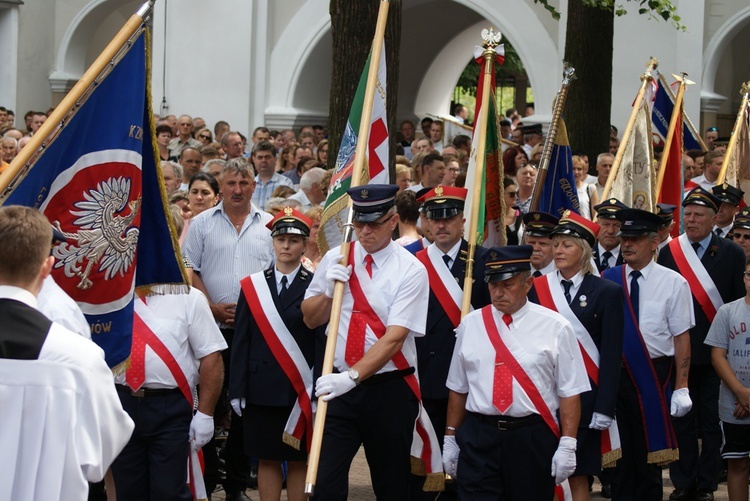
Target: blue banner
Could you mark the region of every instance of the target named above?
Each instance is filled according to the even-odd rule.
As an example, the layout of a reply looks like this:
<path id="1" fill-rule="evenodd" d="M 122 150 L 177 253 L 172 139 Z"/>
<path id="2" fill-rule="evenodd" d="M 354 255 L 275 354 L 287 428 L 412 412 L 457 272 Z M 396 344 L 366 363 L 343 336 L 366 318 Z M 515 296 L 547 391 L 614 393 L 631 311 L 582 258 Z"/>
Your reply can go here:
<path id="1" fill-rule="evenodd" d="M 559 218 L 567 209 L 580 214 L 580 208 L 572 163 L 572 154 L 564 122 L 561 118 L 550 159 L 549 166 L 539 200 L 538 211 L 549 213 Z"/>
<path id="2" fill-rule="evenodd" d="M 652 110 L 652 128 L 654 135 L 654 146 L 659 146 L 663 147 L 666 137 L 674 105 L 672 98 L 669 92 L 659 80 L 656 85 L 657 89 L 655 95 Z M 687 120 L 683 120 L 683 145 L 684 151 L 696 149 L 701 150 L 702 148 L 699 141 L 693 134 L 687 124 Z"/>
<path id="3" fill-rule="evenodd" d="M 4 203 L 38 207 L 64 234 L 68 240 L 55 246 L 52 252 L 56 259 L 52 274 L 56 282 L 77 301 L 90 324 L 92 339 L 103 348 L 109 367 L 114 368 L 126 361 L 130 354 L 135 287 L 159 284 L 183 284 L 182 270 L 165 215 L 166 203 L 152 141 L 152 115 L 147 87 L 148 67 L 145 29 L 138 35 L 130 49 L 93 91 L 36 162 Z"/>

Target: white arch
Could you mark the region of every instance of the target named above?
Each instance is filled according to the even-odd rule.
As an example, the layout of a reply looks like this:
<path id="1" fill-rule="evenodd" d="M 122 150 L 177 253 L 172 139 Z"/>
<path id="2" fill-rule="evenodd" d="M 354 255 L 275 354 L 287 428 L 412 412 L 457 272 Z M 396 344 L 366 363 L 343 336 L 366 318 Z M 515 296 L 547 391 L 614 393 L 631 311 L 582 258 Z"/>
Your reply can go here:
<path id="1" fill-rule="evenodd" d="M 511 39 L 523 63 L 534 92 L 536 110 L 550 110 L 557 90 L 555 85 L 558 80 L 558 65 L 548 65 L 549 58 L 532 57 L 533 54 L 558 54 L 558 47 L 535 13 L 527 4 L 520 2 L 514 8 L 512 22 L 497 5 L 495 0 L 453 0 L 482 15 L 486 20 L 476 24 L 459 33 L 435 58 L 425 74 L 422 82 L 430 82 L 429 86 L 421 85 L 415 101 L 415 114 L 433 113 L 437 110 L 448 109 L 452 92 L 456 82 L 464 68 L 473 48 L 479 41 L 479 33 L 491 23 Z M 539 120 L 545 118 L 539 114 Z"/>
<path id="2" fill-rule="evenodd" d="M 711 38 L 703 53 L 703 72 L 701 80 L 701 95 L 712 98 L 717 97 L 725 98 L 715 93 L 715 85 L 718 68 L 722 56 L 727 49 L 735 35 L 750 24 L 750 5 L 730 16 Z"/>

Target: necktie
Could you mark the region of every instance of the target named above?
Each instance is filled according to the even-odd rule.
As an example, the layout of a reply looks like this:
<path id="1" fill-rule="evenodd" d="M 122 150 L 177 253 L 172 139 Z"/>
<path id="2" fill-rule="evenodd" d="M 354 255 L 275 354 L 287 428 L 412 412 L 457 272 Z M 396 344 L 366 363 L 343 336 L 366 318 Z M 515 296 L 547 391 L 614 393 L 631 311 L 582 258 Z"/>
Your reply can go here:
<path id="1" fill-rule="evenodd" d="M 719 237 L 721 237 L 723 232 L 721 228 L 717 228 L 715 231 L 715 234 Z"/>
<path id="2" fill-rule="evenodd" d="M 512 376 L 510 370 L 505 363 L 499 362 L 496 354 L 493 384 L 493 406 L 502 414 L 506 412 L 512 404 L 513 397 L 512 392 Z M 508 329 L 512 321 L 512 316 L 508 314 L 504 314 L 502 318 Z"/>
<path id="3" fill-rule="evenodd" d="M 692 248 L 695 250 L 696 254 L 698 254 L 700 249 L 701 249 L 701 244 L 698 242 L 695 242 L 691 243 Z"/>
<path id="4" fill-rule="evenodd" d="M 630 293 L 631 301 L 636 318 L 639 319 L 639 291 L 638 278 L 642 275 L 640 271 L 635 270 L 630 273 L 631 280 L 630 285 Z"/>
<path id="5" fill-rule="evenodd" d="M 570 304 L 572 300 L 570 293 L 570 288 L 572 287 L 573 283 L 572 281 L 566 280 L 562 280 L 561 283 L 563 285 L 564 289 L 564 295 L 566 300 L 568 304 Z"/>
<path id="6" fill-rule="evenodd" d="M 535 278 L 542 276 L 542 273 L 538 270 L 537 270 L 533 272 L 532 276 Z"/>
<path id="7" fill-rule="evenodd" d="M 288 280 L 286 275 L 283 275 L 281 279 L 281 290 L 279 296 L 280 298 L 283 297 L 288 290 Z"/>
<path id="8" fill-rule="evenodd" d="M 445 253 L 442 257 L 443 260 L 448 268 L 450 269 L 450 267 L 451 257 L 446 254 Z"/>
<path id="9" fill-rule="evenodd" d="M 609 251 L 605 251 L 602 255 L 601 264 L 602 271 L 603 271 L 610 268 L 609 260 L 613 254 Z"/>
<path id="10" fill-rule="evenodd" d="M 371 279 L 372 277 L 372 266 L 374 261 L 372 255 L 368 254 L 365 257 L 365 267 L 368 274 Z"/>

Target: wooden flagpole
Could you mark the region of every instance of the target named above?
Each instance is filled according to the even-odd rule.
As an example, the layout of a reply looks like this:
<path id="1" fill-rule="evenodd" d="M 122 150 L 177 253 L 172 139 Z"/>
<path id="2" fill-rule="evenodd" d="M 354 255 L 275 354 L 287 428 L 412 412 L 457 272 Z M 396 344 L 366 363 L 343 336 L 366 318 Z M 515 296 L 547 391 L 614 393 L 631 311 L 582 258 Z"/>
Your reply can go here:
<path id="1" fill-rule="evenodd" d="M 623 135 L 602 195 L 602 200 L 606 200 L 609 196 L 612 185 L 617 175 L 628 143 L 639 111 L 641 107 L 647 86 L 653 79 L 652 72 L 658 68 L 659 61 L 652 57 L 647 65 L 647 69 L 641 77 L 641 86 L 632 107 L 632 112 Z"/>
<path id="2" fill-rule="evenodd" d="M 676 130 L 677 119 L 681 117 L 681 113 L 679 114 L 675 113 L 674 110 L 682 110 L 682 104 L 685 90 L 687 85 L 694 83 L 687 79 L 687 74 L 683 72 L 681 76 L 673 75 L 676 79 L 680 81 L 680 87 L 675 98 L 674 109 L 672 113 L 662 156 L 659 163 L 656 189 L 655 194 L 655 200 L 659 199 L 663 182 L 672 141 L 676 133 L 682 134 L 682 129 Z"/>
<path id="3" fill-rule="evenodd" d="M 31 138 L 24 148 L 20 150 L 9 166 L 0 178 L 0 201 L 4 199 L 7 195 L 5 191 L 23 169 L 31 166 L 29 162 L 41 148 L 46 148 L 49 144 L 46 140 L 52 135 L 56 135 L 55 128 L 62 128 L 65 117 L 69 112 L 83 105 L 80 101 L 89 88 L 95 83 L 102 73 L 114 67 L 114 60 L 123 47 L 151 14 L 155 0 L 149 0 L 140 7 L 130 18 L 59 104 L 55 108 L 48 118 Z"/>
<path id="4" fill-rule="evenodd" d="M 470 187 L 473 191 L 468 223 L 469 233 L 466 237 L 468 242 L 468 254 L 464 279 L 461 313 L 462 318 L 470 312 L 473 281 L 473 271 L 478 234 L 478 225 L 485 223 L 478 221 L 480 204 L 484 202 L 481 200 L 482 184 L 484 180 L 484 174 L 486 151 L 486 132 L 489 113 L 489 101 L 492 79 L 494 72 L 494 61 L 497 54 L 495 50 L 501 39 L 501 34 L 490 28 L 490 30 L 483 30 L 482 34 L 484 50 L 482 54 L 484 61 L 482 79 L 482 94 L 479 98 L 481 103 L 479 115 L 475 121 L 475 133 L 479 134 L 477 145 L 474 178 L 474 186 Z"/>
<path id="5" fill-rule="evenodd" d="M 383 44 L 389 6 L 389 0 L 381 0 L 373 42 L 370 55 L 370 62 L 360 123 L 350 186 L 355 187 L 360 185 L 364 168 L 370 128 L 370 124 L 382 48 Z M 318 399 L 310 453 L 308 459 L 308 465 L 305 483 L 305 494 L 311 496 L 314 492 L 318 470 L 328 402 Z M 344 292 L 345 284 L 337 281 L 335 285 L 322 371 L 322 376 L 332 373 Z M 345 227 L 344 240 L 341 246 L 342 265 L 347 267 L 350 244 L 352 236 L 352 227 L 353 215 L 351 198 L 348 200 L 348 215 Z"/>
<path id="6" fill-rule="evenodd" d="M 544 185 L 547 173 L 549 169 L 549 164 L 560 123 L 569 85 L 573 78 L 575 69 L 569 66 L 565 62 L 561 87 L 556 97 L 553 107 L 553 114 L 549 129 L 544 144 L 537 175 L 533 191 L 529 210 L 533 212 L 538 210 L 539 201 Z"/>
<path id="7" fill-rule="evenodd" d="M 728 169 L 733 153 L 738 141 L 738 137 L 737 133 L 741 124 L 741 120 L 747 120 L 747 107 L 750 94 L 750 82 L 744 82 L 740 91 L 743 97 L 740 105 L 727 149 L 725 154 L 720 172 L 717 178 L 716 184 L 721 185 L 726 179 Z M 737 182 L 739 185 L 739 178 Z"/>

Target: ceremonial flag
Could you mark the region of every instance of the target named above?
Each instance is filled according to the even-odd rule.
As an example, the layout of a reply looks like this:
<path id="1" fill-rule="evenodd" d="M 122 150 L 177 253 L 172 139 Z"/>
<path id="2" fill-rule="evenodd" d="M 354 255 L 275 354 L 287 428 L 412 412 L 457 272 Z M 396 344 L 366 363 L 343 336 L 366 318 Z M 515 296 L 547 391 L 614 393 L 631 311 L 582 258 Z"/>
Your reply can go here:
<path id="1" fill-rule="evenodd" d="M 683 137 L 682 133 L 683 129 L 682 101 L 680 101 L 680 109 L 676 110 L 677 116 L 671 144 L 666 145 L 663 155 L 667 157 L 666 160 L 662 159 L 660 166 L 665 169 L 661 188 L 657 198 L 658 202 L 670 204 L 680 207 L 683 199 L 684 190 L 683 187 L 683 175 L 682 162 L 683 150 L 682 143 Z M 673 215 L 675 223 L 671 234 L 674 239 L 679 236 L 681 225 L 681 211 L 675 210 Z"/>
<path id="2" fill-rule="evenodd" d="M 674 97 L 669 87 L 660 74 L 660 78 L 653 81 L 654 91 L 652 99 L 652 112 L 653 138 L 654 146 L 664 146 L 671 116 L 674 108 Z M 696 137 L 696 133 L 690 128 L 687 120 L 684 120 L 682 126 L 684 145 L 684 150 L 702 150 L 700 139 Z"/>
<path id="3" fill-rule="evenodd" d="M 560 119 L 550 159 L 548 172 L 545 177 L 538 205 L 538 210 L 560 217 L 567 209 L 580 214 L 580 208 L 572 163 L 572 154 L 564 121 Z"/>
<path id="4" fill-rule="evenodd" d="M 731 140 L 735 142 L 731 150 L 725 180 L 726 183 L 744 190 L 745 192 L 749 192 L 747 183 L 750 179 L 750 133 L 748 129 L 748 107 L 746 106 L 740 111 L 741 115 L 737 122 L 738 125 L 732 136 Z"/>
<path id="5" fill-rule="evenodd" d="M 472 188 L 475 184 L 477 155 L 484 154 L 484 168 L 482 172 L 481 193 L 480 197 L 476 244 L 488 247 L 505 245 L 505 223 L 502 193 L 503 187 L 501 174 L 504 170 L 502 162 L 502 153 L 500 145 L 496 93 L 495 73 L 493 69 L 490 86 L 485 130 L 477 130 L 480 122 L 477 118 L 474 125 L 471 154 L 464 186 L 468 187 L 468 192 L 465 207 L 472 208 L 474 194 Z M 482 103 L 479 97 L 483 95 L 484 80 L 480 71 L 477 93 L 478 98 L 475 108 L 475 118 L 480 116 Z M 496 60 L 500 65 L 504 60 L 504 47 L 500 45 L 494 49 L 497 54 Z M 474 54 L 476 62 L 483 66 L 484 62 L 481 56 L 484 49 L 477 47 Z M 479 137 L 484 133 L 485 147 L 483 152 L 479 152 Z M 465 218 L 464 235 L 472 235 L 469 226 L 469 218 Z"/>
<path id="6" fill-rule="evenodd" d="M 656 200 L 654 196 L 656 185 L 656 176 L 654 170 L 651 123 L 649 116 L 647 101 L 642 99 L 640 108 L 637 112 L 627 144 L 621 146 L 624 150 L 619 168 L 614 179 L 609 193 L 609 197 L 618 199 L 630 207 L 654 212 Z"/>
<path id="7" fill-rule="evenodd" d="M 153 117 L 150 100 L 150 68 L 146 27 L 142 24 L 115 56 L 113 67 L 107 67 L 72 108 L 44 140 L 44 146 L 11 183 L 0 202 L 7 205 L 16 204 L 39 208 L 66 236 L 67 241 L 54 247 L 52 252 L 56 259 L 52 274 L 56 282 L 77 301 L 90 324 L 93 341 L 103 348 L 108 365 L 116 372 L 123 372 L 130 353 L 134 311 L 134 290 L 160 286 L 163 292 L 186 290 L 178 243 L 171 222 L 167 219 L 168 208 L 161 172 L 155 156 Z"/>
<path id="8" fill-rule="evenodd" d="M 348 214 L 346 190 L 350 187 L 356 147 L 359 140 L 358 133 L 364 102 L 365 92 L 371 57 L 370 53 L 361 76 L 342 138 L 324 210 L 321 219 L 320 230 L 318 234 L 318 244 L 322 254 L 343 242 L 344 225 Z M 385 184 L 389 182 L 388 162 L 389 158 L 389 151 L 386 106 L 386 68 L 385 49 L 383 43 L 378 68 L 376 89 L 374 97 L 369 134 L 367 150 L 367 163 L 360 184 Z"/>

